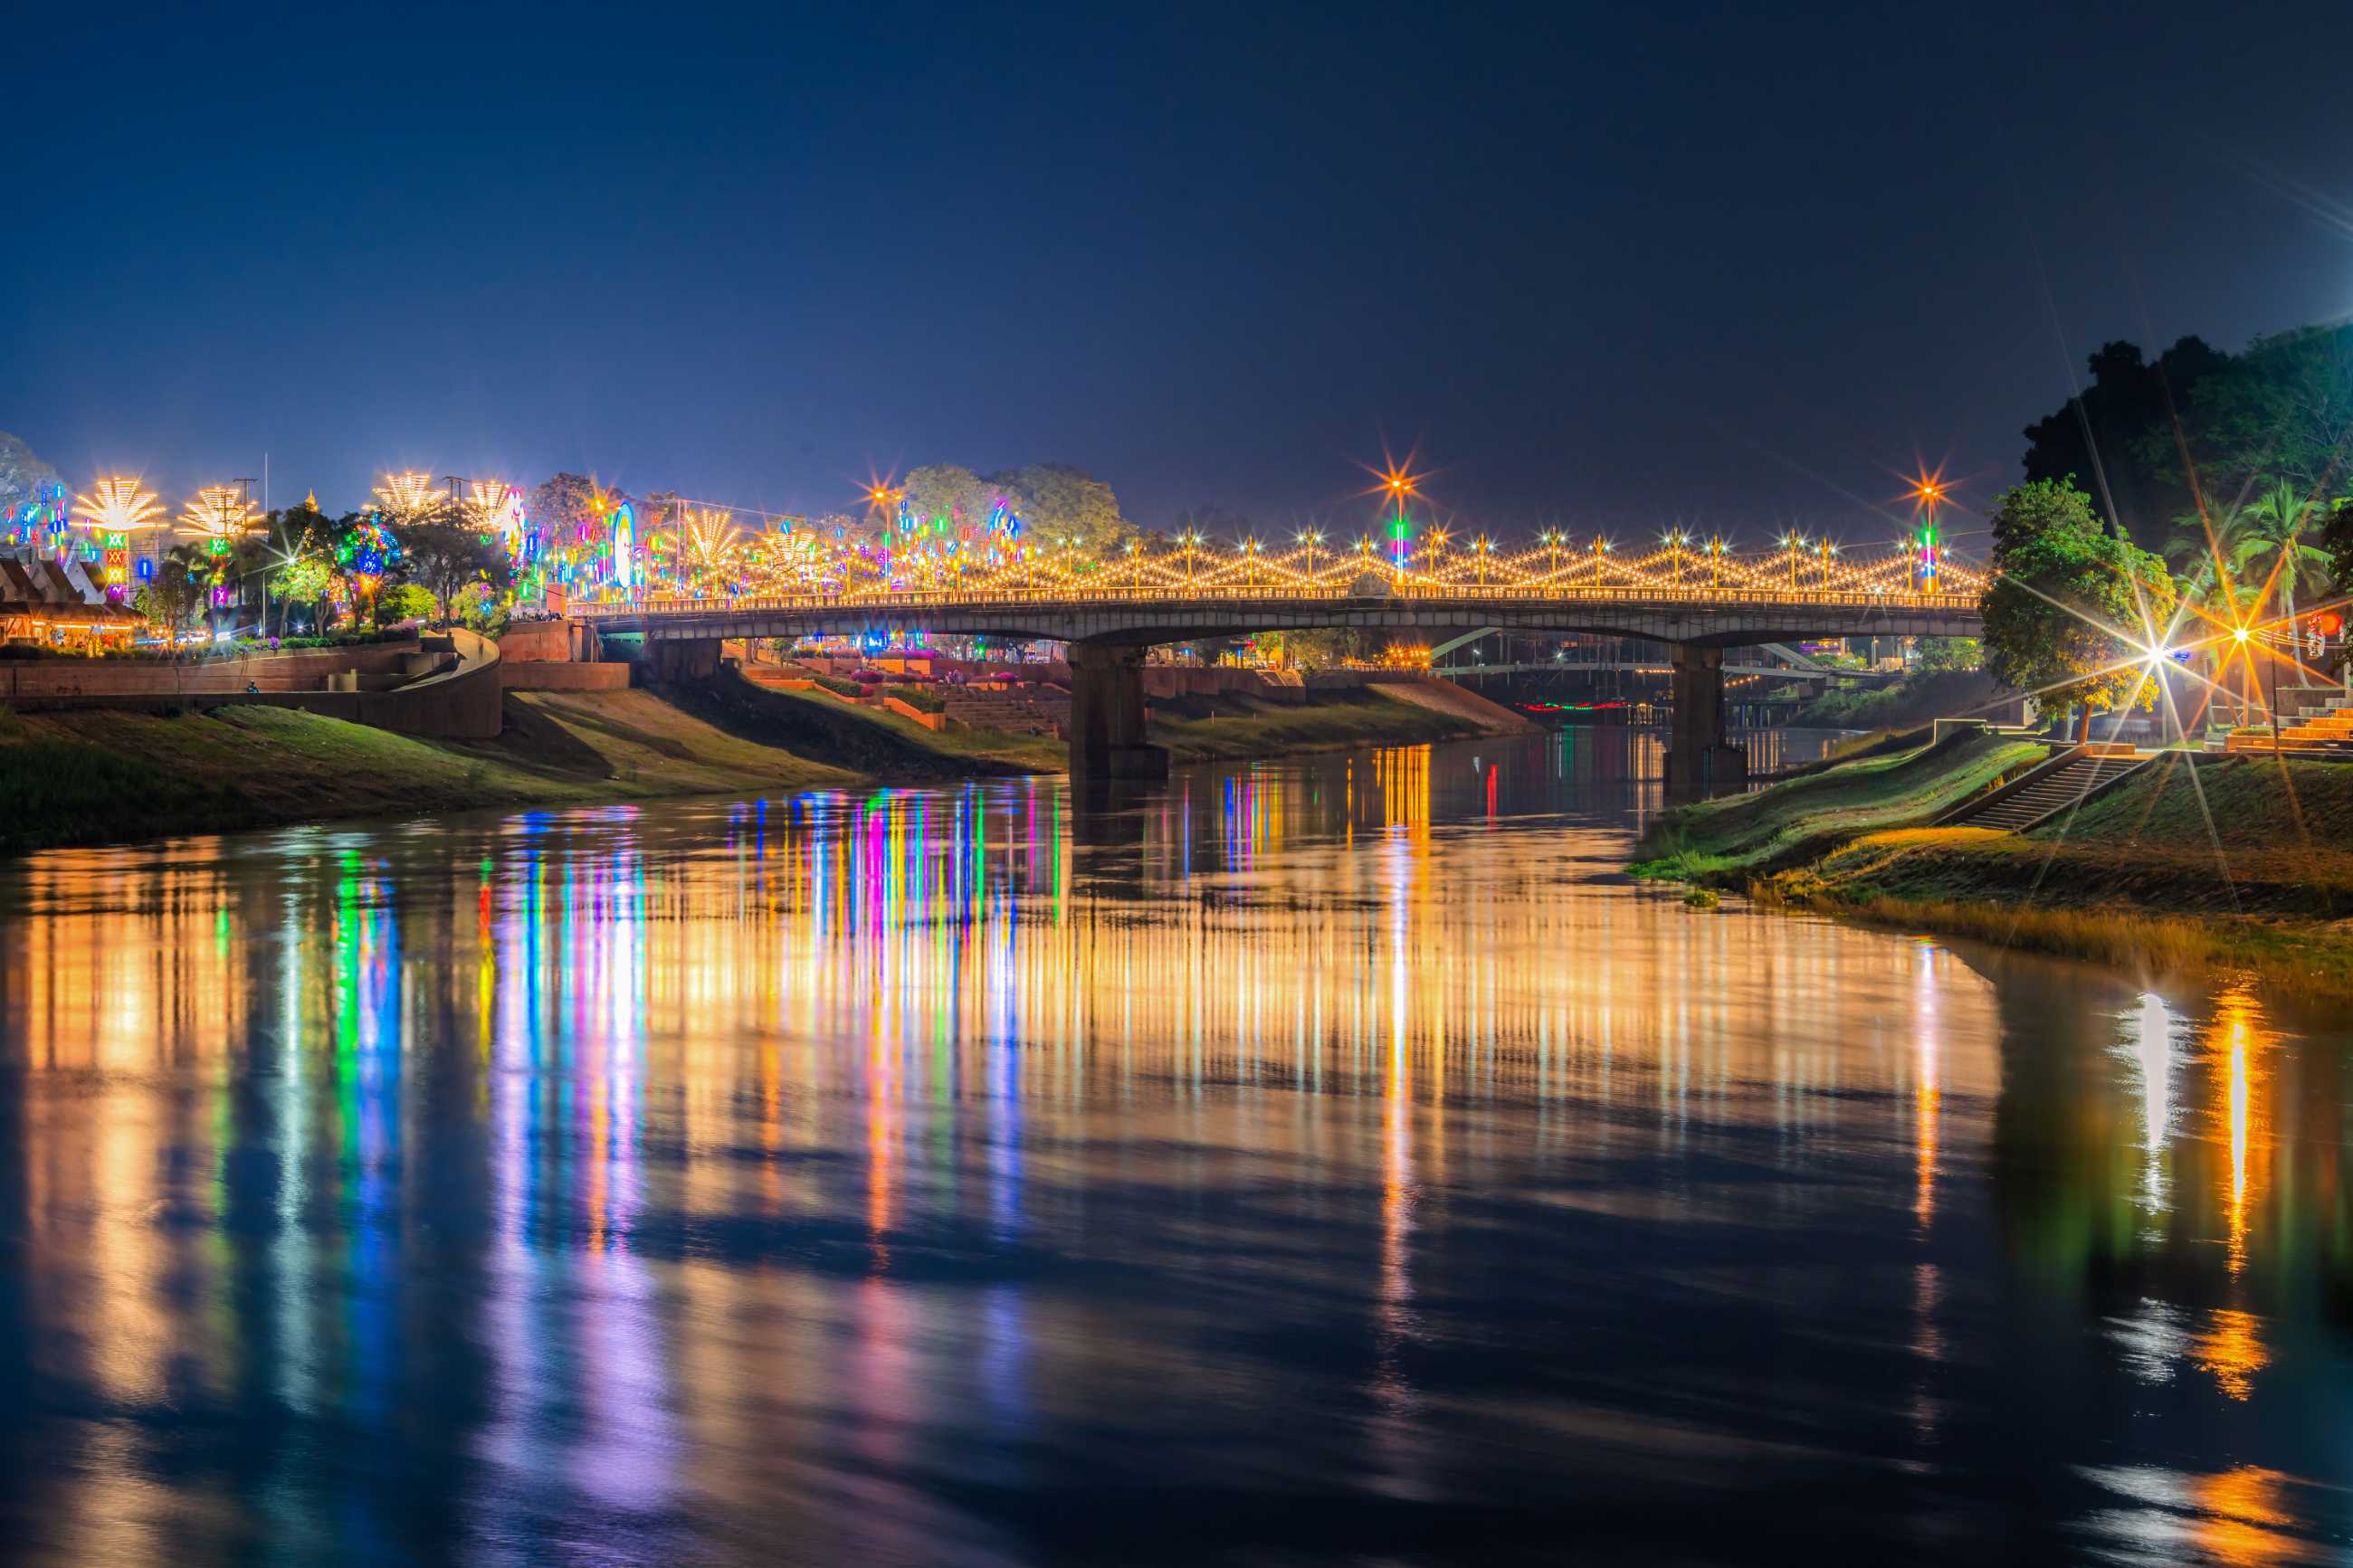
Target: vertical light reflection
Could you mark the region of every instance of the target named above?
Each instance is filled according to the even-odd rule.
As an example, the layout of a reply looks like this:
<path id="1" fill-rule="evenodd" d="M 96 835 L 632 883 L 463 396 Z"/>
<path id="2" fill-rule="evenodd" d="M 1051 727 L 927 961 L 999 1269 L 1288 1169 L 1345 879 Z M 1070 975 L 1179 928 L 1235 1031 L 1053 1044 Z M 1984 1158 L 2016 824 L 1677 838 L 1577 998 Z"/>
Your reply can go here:
<path id="1" fill-rule="evenodd" d="M 2209 1028 L 2210 1052 L 2221 1058 L 2222 1117 L 2228 1132 L 2229 1167 L 2225 1193 L 2228 1268 L 2232 1275 L 2242 1273 L 2246 1264 L 2250 1233 L 2251 1160 L 2263 1132 L 2257 1104 L 2258 1054 L 2263 1044 L 2261 1010 L 2250 993 L 2235 989 L 2217 998 L 2215 1016 Z"/>
<path id="2" fill-rule="evenodd" d="M 1915 1194 L 1914 1212 L 1916 1223 L 1925 1232 L 1934 1217 L 1941 1095 L 1939 1023 L 1937 1006 L 1941 987 L 1936 976 L 1937 952 L 1932 943 L 1915 942 L 1914 1004 L 1915 1068 Z"/>
<path id="3" fill-rule="evenodd" d="M 2163 1214 L 2168 1205 L 2164 1163 L 2171 1135 L 2172 1051 L 2173 1017 L 2162 998 L 2151 993 L 2143 994 L 2137 1013 L 2132 1050 L 2137 1066 L 2142 1104 L 2144 1163 L 2143 1204 L 2153 1214 Z"/>

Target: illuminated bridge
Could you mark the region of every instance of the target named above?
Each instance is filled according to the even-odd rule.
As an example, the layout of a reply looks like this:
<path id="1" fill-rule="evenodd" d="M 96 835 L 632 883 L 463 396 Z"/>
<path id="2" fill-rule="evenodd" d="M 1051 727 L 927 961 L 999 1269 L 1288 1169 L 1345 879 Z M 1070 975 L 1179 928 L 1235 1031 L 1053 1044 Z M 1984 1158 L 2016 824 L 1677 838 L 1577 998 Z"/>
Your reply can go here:
<path id="1" fill-rule="evenodd" d="M 571 612 L 604 634 L 641 634 L 657 673 L 665 679 L 715 671 L 723 638 L 853 637 L 919 630 L 931 635 L 1067 643 L 1073 679 L 1071 758 L 1074 777 L 1137 777 L 1165 772 L 1166 757 L 1145 741 L 1141 670 L 1147 648 L 1158 645 L 1273 631 L 1332 628 L 1415 634 L 1425 642 L 1478 628 L 1532 634 L 1591 634 L 1646 638 L 1667 645 L 1674 677 L 1669 788 L 1683 795 L 1736 781 L 1744 766 L 1723 730 L 1723 656 L 1726 647 L 1833 637 L 1978 635 L 1981 575 L 1957 563 L 1905 550 L 1858 563 L 1826 551 L 1740 557 L 1718 549 L 1666 547 L 1637 559 L 1554 547 L 1507 557 L 1480 550 L 1401 565 L 1360 551 L 1317 562 L 1312 546 L 1284 555 L 1182 546 L 1098 563 L 1064 552 L 953 580 L 731 584 L 722 591 L 578 605 Z"/>

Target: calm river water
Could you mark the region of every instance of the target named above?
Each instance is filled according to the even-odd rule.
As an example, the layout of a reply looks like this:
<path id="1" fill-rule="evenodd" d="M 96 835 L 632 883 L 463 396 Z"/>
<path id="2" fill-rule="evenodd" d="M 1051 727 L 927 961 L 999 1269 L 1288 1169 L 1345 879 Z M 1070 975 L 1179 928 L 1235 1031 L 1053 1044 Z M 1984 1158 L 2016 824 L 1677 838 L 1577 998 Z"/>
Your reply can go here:
<path id="1" fill-rule="evenodd" d="M 1696 910 L 1614 877 L 1651 793 L 1630 780 L 1624 733 L 1572 733 L 1197 771 L 1121 813 L 1077 821 L 1060 781 L 332 827 L 40 857 L 0 872 L 0 1555 L 43 1562 L 1419 1563 L 1600 1559 L 2293 1562 L 2336 1556 L 2353 1525 L 2353 1208 L 2347 1187 L 2347 1028 L 2237 994 L 1800 919 Z"/>

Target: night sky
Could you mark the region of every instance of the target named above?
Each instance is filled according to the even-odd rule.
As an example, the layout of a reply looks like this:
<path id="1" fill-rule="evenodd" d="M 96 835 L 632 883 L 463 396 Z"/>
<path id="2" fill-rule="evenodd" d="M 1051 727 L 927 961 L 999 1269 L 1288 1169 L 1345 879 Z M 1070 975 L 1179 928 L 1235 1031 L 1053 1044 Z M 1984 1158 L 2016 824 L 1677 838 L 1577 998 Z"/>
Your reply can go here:
<path id="1" fill-rule="evenodd" d="M 564 467 L 625 487 L 791 511 L 848 509 L 870 468 L 1070 461 L 1105 478 L 1145 526 L 1199 504 L 1246 513 L 1273 531 L 1312 514 L 1352 531 L 1371 515 L 1361 465 L 1419 446 L 1433 497 L 1470 523 L 1515 531 L 1556 520 L 1629 536 L 1672 521 L 1762 534 L 1792 519 L 1857 542 L 1883 536 L 1914 454 L 1946 460 L 1978 502 L 2016 477 L 2021 425 L 2059 405 L 2084 353 L 2116 335 L 2156 347 L 2193 331 L 2220 344 L 2353 310 L 2353 94 L 2342 89 L 2353 7 L 1928 8 L 1351 6 L 1282 15 L 1198 5 L 963 13 L 874 5 L 702 9 L 17 6 L 7 22 L 12 237 L 0 254 L 0 420 L 79 485 L 102 469 L 142 471 L 167 496 L 269 464 L 279 505 L 314 485 L 331 509 L 356 504 L 385 467 L 531 480 Z"/>

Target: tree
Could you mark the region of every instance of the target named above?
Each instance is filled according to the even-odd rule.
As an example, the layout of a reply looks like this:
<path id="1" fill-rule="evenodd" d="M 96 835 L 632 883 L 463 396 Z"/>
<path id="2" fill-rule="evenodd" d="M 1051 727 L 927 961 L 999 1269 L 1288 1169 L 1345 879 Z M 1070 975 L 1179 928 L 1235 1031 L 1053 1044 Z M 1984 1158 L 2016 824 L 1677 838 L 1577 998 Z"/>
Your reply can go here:
<path id="1" fill-rule="evenodd" d="M 2195 336 L 2182 338 L 2149 363 L 2136 344 L 2121 341 L 2105 343 L 2088 358 L 2089 381 L 2056 412 L 2023 429 L 2029 444 L 2021 462 L 2027 482 L 2076 479 L 2088 485 L 2093 510 L 2144 544 L 2161 541 L 2173 519 L 2195 511 L 2194 497 L 2181 477 L 2177 453 L 2175 421 L 2189 408 L 2193 387 L 2229 359 Z"/>
<path id="2" fill-rule="evenodd" d="M 2177 593 L 2161 559 L 2109 532 L 2091 507 L 2090 498 L 2066 479 L 2028 482 L 2002 495 L 1992 519 L 1992 564 L 1999 570 L 1981 599 L 1984 661 L 1997 679 L 2053 703 L 2079 705 L 2086 737 L 2092 710 L 2155 703 L 2151 653 L 2170 620 Z"/>
<path id="3" fill-rule="evenodd" d="M 1983 647 L 1978 639 L 1956 637 L 1923 637 L 1918 642 L 1915 669 L 1922 674 L 1971 671 L 1982 668 L 1984 661 Z"/>
<path id="4" fill-rule="evenodd" d="M 983 477 L 984 483 L 1005 494 L 1023 519 L 1029 534 L 1050 542 L 1073 542 L 1078 549 L 1098 561 L 1109 561 L 1136 532 L 1122 515 L 1112 488 L 1071 465 L 1037 464 Z"/>
<path id="5" fill-rule="evenodd" d="M 448 619 L 453 600 L 464 588 L 480 583 L 501 593 L 512 584 L 512 563 L 503 544 L 495 535 L 487 535 L 470 524 L 444 520 L 411 525 L 399 531 L 400 553 L 409 583 L 423 589 L 432 601 L 427 611 Z"/>
<path id="6" fill-rule="evenodd" d="M 401 583 L 383 587 L 376 595 L 374 604 L 373 623 L 380 629 L 406 620 L 425 620 L 435 613 L 436 602 L 430 591 L 415 583 Z"/>
<path id="7" fill-rule="evenodd" d="M 526 510 L 545 541 L 558 547 L 601 541 L 602 521 L 595 502 L 601 492 L 593 478 L 560 471 L 532 489 Z"/>
<path id="8" fill-rule="evenodd" d="M 320 554 L 303 554 L 286 564 L 273 576 L 270 589 L 279 601 L 280 626 L 285 626 L 288 609 L 294 604 L 311 605 L 312 626 L 323 626 L 324 617 L 319 614 L 319 605 L 332 592 L 335 574 L 330 558 Z"/>
<path id="9" fill-rule="evenodd" d="M 909 472 L 902 487 L 907 509 L 920 525 L 944 519 L 966 529 L 984 526 L 995 506 L 1000 491 L 967 468 L 956 465 L 938 464 L 920 467 Z M 895 518 L 884 518 L 885 526 L 895 526 Z"/>
<path id="10" fill-rule="evenodd" d="M 2306 328 L 2255 339 L 2243 354 L 2226 361 L 2194 385 L 2191 458 L 2199 465 L 2204 495 L 2233 504 L 2269 481 L 2284 481 L 2306 499 L 2331 502 L 2348 490 L 2348 459 L 2353 459 L 2353 324 Z"/>
<path id="11" fill-rule="evenodd" d="M 290 608 L 298 604 L 311 605 L 313 625 L 323 623 L 317 605 L 331 594 L 335 574 L 334 548 L 340 537 L 335 521 L 304 503 L 268 513 L 261 536 L 240 546 L 241 570 L 245 575 L 263 577 L 281 629 L 287 625 Z"/>
<path id="12" fill-rule="evenodd" d="M 206 598 L 207 563 L 200 549 L 184 546 L 169 550 L 159 559 L 153 579 L 135 596 L 132 606 L 163 630 L 169 642 L 176 648 L 188 623 Z"/>
<path id="13" fill-rule="evenodd" d="M 2338 501 L 2329 511 L 2318 535 L 2319 545 L 2330 563 L 2329 576 L 2332 586 L 2338 595 L 2353 594 L 2353 500 Z"/>
<path id="14" fill-rule="evenodd" d="M 1360 635 L 1352 628 L 1331 628 L 1298 630 L 1270 634 L 1259 638 L 1262 648 L 1269 647 L 1293 668 L 1307 674 L 1340 667 L 1359 654 Z"/>
<path id="15" fill-rule="evenodd" d="M 2315 539 L 2322 511 L 2289 481 L 2279 479 L 2236 515 L 2226 539 L 2230 574 L 2242 584 L 2257 576 L 2277 585 L 2285 619 L 2293 625 L 2295 616 L 2296 590 L 2300 581 L 2318 588 L 2330 563 L 2329 551 Z"/>

